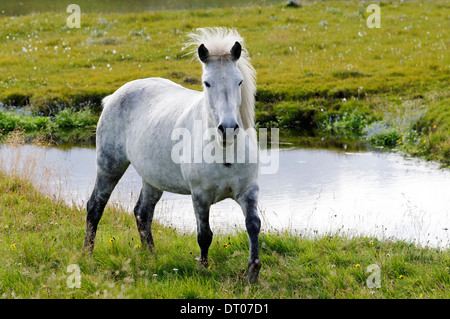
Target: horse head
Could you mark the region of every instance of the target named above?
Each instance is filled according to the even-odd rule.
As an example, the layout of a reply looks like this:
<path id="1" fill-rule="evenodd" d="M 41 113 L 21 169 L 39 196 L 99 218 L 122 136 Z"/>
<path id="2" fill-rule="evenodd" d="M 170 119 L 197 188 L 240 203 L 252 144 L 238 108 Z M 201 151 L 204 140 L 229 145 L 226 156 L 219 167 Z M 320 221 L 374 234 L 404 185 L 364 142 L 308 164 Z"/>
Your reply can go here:
<path id="1" fill-rule="evenodd" d="M 236 41 L 229 51 L 218 54 L 211 53 L 205 45 L 201 44 L 198 48 L 198 56 L 203 65 L 203 72 L 202 79 L 205 95 L 205 99 L 207 106 L 210 111 L 218 133 L 219 142 L 221 141 L 225 145 L 233 142 L 239 132 L 239 128 L 243 126 L 240 114 L 240 108 L 242 100 L 241 95 L 241 88 L 244 78 L 236 63 L 240 59 L 242 47 L 240 43 Z"/>

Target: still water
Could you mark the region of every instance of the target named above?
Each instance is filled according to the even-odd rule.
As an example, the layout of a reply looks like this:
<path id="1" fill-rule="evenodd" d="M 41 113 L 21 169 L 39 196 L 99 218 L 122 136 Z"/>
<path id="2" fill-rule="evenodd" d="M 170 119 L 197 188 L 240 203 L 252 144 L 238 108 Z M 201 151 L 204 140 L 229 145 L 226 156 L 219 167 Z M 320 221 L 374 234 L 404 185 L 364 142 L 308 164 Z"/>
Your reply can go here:
<path id="1" fill-rule="evenodd" d="M 336 152 L 329 149 L 279 149 L 279 168 L 275 174 L 260 175 L 260 195 L 259 208 L 264 232 L 289 231 L 306 235 L 337 233 L 349 235 L 361 235 L 404 240 L 427 246 L 450 248 L 450 170 L 440 169 L 436 165 L 415 159 L 406 159 L 399 154 L 374 152 Z M 85 205 L 93 186 L 95 178 L 95 150 L 88 148 L 72 148 L 67 150 L 29 145 L 16 147 L 0 146 L 0 163 L 5 167 L 28 171 L 27 175 L 47 193 L 62 198 L 70 204 Z M 190 196 L 165 193 L 155 210 L 155 221 L 178 228 L 182 231 L 195 231 L 195 219 Z M 211 227 L 214 232 L 232 232 L 238 229 L 245 229 L 244 218 L 239 206 L 233 200 L 225 200 L 212 206 L 211 215 Z M 131 212 L 139 194 L 142 181 L 131 165 L 112 194 L 110 203 L 126 207 Z"/>

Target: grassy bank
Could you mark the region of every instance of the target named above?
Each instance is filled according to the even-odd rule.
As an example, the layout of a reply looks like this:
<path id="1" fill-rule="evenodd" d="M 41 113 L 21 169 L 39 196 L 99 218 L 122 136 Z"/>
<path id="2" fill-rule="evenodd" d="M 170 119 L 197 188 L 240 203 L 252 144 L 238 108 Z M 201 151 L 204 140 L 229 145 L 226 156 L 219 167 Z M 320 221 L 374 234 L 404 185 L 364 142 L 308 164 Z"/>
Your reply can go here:
<path id="1" fill-rule="evenodd" d="M 260 239 L 262 268 L 260 282 L 250 288 L 245 282 L 245 267 L 248 256 L 248 240 L 245 232 L 229 235 L 215 235 L 210 251 L 210 268 L 206 269 L 198 266 L 196 258 L 199 254 L 195 235 L 156 224 L 153 229 L 156 247 L 155 254 L 141 248 L 133 216 L 117 208 L 109 207 L 101 220 L 95 251 L 91 254 L 83 254 L 81 250 L 83 243 L 85 213 L 83 209 L 71 208 L 61 202 L 38 191 L 23 179 L 0 174 L 0 284 L 0 297 L 5 298 L 450 298 L 450 277 L 449 273 L 450 259 L 449 251 L 418 247 L 408 243 L 362 237 L 348 237 L 336 234 L 313 238 L 302 237 L 285 232 L 275 233 L 262 232 Z M 368 288 L 367 279 L 376 273 L 368 270 L 370 264 L 379 267 L 379 288 Z M 71 264 L 80 269 L 81 283 L 79 288 L 70 288 L 67 283 L 75 283 Z"/>
<path id="2" fill-rule="evenodd" d="M 448 38 L 450 6 L 444 1 L 380 2 L 382 23 L 380 29 L 369 29 L 366 24 L 367 13 L 364 4 L 357 1 L 339 1 L 313 2 L 307 1 L 298 9 L 283 5 L 197 10 L 163 11 L 134 14 L 128 13 L 82 13 L 81 29 L 70 29 L 66 26 L 67 12 L 31 14 L 16 17 L 0 16 L 0 101 L 6 105 L 25 106 L 34 114 L 50 116 L 48 120 L 31 117 L 19 125 L 52 129 L 52 118 L 68 105 L 74 111 L 87 108 L 98 115 L 101 98 L 130 80 L 153 76 L 168 78 L 189 88 L 200 89 L 201 66 L 185 55 L 182 44 L 186 39 L 186 35 L 198 27 L 221 26 L 237 28 L 246 40 L 253 64 L 258 72 L 257 119 L 260 126 L 275 126 L 325 137 L 343 139 L 363 139 L 373 146 L 395 148 L 446 164 L 450 164 L 450 117 L 446 116 L 450 102 L 448 87 L 450 80 Z M 9 129 L 13 125 L 4 113 L 0 118 L 0 128 Z"/>

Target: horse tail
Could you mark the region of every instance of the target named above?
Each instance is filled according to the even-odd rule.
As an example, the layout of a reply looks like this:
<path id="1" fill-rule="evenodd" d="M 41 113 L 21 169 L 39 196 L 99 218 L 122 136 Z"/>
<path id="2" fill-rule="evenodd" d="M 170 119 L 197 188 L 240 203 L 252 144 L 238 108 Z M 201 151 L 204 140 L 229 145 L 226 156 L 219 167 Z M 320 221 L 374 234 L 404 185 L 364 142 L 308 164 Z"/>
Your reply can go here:
<path id="1" fill-rule="evenodd" d="M 102 109 L 104 109 L 110 100 L 112 96 L 112 94 L 111 94 L 107 96 L 102 99 L 102 101 L 101 105 Z"/>

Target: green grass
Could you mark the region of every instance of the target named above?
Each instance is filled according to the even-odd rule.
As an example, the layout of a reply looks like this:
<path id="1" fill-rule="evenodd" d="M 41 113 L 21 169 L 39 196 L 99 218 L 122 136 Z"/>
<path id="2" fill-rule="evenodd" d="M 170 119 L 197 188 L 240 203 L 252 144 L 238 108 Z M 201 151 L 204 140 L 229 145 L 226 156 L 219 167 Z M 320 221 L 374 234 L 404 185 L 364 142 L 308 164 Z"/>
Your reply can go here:
<path id="1" fill-rule="evenodd" d="M 198 27 L 221 26 L 237 28 L 244 38 L 258 74 L 257 106 L 256 110 L 258 125 L 277 127 L 332 139 L 361 139 L 374 146 L 395 148 L 449 165 L 450 116 L 442 116 L 449 104 L 450 56 L 447 52 L 449 44 L 450 6 L 447 1 L 429 1 L 381 2 L 381 29 L 369 29 L 366 24 L 365 4 L 357 1 L 307 1 L 299 8 L 291 8 L 284 5 L 131 13 L 106 13 L 82 12 L 81 29 L 70 29 L 65 25 L 68 14 L 64 12 L 55 12 L 28 14 L 17 17 L 0 16 L 0 101 L 7 105 L 23 106 L 39 115 L 49 115 L 51 119 L 41 120 L 33 119 L 31 124 L 16 122 L 30 129 L 40 125 L 45 126 L 62 109 L 69 106 L 76 111 L 87 106 L 98 116 L 101 98 L 113 92 L 124 83 L 139 78 L 157 76 L 167 78 L 193 89 L 201 89 L 201 66 L 182 51 L 186 35 Z M 390 115 L 411 105 L 424 110 L 424 117 L 408 124 L 408 132 L 390 121 Z M 377 123 L 386 130 L 374 135 L 372 124 Z M 0 127 L 13 127 L 5 120 L 0 118 Z"/>
<path id="2" fill-rule="evenodd" d="M 427 91 L 445 89 L 449 78 L 448 57 L 445 53 L 449 6 L 444 1 L 428 2 L 382 3 L 383 24 L 381 29 L 368 29 L 364 18 L 358 14 L 358 2 L 331 2 L 311 2 L 299 9 L 287 8 L 282 5 L 272 6 L 203 10 L 150 12 L 138 14 L 110 14 L 88 13 L 82 15 L 83 20 L 81 29 L 68 29 L 65 25 L 67 13 L 32 14 L 19 17 L 1 17 L 2 29 L 0 33 L 0 65 L 3 71 L 0 80 L 2 89 L 0 98 L 3 102 L 17 105 L 29 103 L 38 107 L 47 108 L 58 103 L 98 102 L 102 96 L 112 92 L 127 81 L 150 76 L 166 77 L 193 88 L 200 89 L 201 68 L 197 62 L 191 63 L 182 48 L 186 35 L 198 27 L 218 25 L 237 28 L 244 37 L 258 73 L 258 93 L 261 101 L 296 100 L 317 97 L 335 98 L 364 97 L 373 93 L 413 94 L 417 97 Z M 327 28 L 320 26 L 320 20 L 328 20 Z M 339 8 L 338 12 L 329 10 L 330 6 Z"/>
<path id="3" fill-rule="evenodd" d="M 67 108 L 62 110 L 52 117 L 46 116 L 38 116 L 34 114 L 21 114 L 17 112 L 4 112 L 0 111 L 0 130 L 12 131 L 18 128 L 22 129 L 27 132 L 39 130 L 48 132 L 67 128 L 78 128 L 95 127 L 98 121 L 98 116 L 94 114 L 90 109 L 75 111 Z"/>
<path id="4" fill-rule="evenodd" d="M 0 289 L 1 298 L 362 298 L 450 298 L 450 251 L 419 247 L 402 241 L 395 242 L 365 237 L 349 237 L 331 234 L 317 237 L 304 237 L 285 232 L 271 233 L 263 232 L 260 237 L 260 255 L 263 266 L 258 285 L 248 286 L 245 280 L 248 251 L 248 240 L 245 231 L 230 235 L 215 235 L 210 250 L 210 270 L 198 266 L 196 258 L 199 254 L 195 235 L 155 224 L 153 230 L 156 248 L 155 253 L 141 248 L 133 215 L 114 207 L 108 207 L 100 223 L 95 249 L 92 254 L 82 252 L 84 230 L 85 210 L 78 208 L 70 208 L 60 201 L 40 193 L 29 183 L 18 177 L 13 177 L 0 173 Z M 367 270 L 368 265 L 377 265 L 380 270 L 380 288 L 369 288 L 366 281 L 372 273 Z M 79 267 L 81 275 L 81 288 L 69 288 L 66 282 L 73 283 L 68 267 L 73 264 Z"/>

